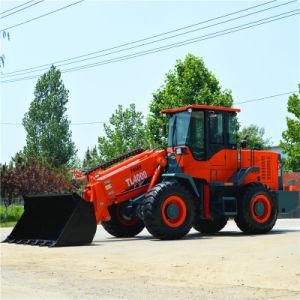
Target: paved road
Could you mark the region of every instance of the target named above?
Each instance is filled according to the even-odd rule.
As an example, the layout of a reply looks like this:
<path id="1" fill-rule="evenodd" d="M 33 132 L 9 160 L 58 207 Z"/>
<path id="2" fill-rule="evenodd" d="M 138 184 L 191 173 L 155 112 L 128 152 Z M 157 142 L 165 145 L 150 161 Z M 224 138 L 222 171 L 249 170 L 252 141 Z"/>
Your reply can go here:
<path id="1" fill-rule="evenodd" d="M 8 244 L 1 244 L 1 299 L 8 299 L 77 299 L 154 299 L 230 299 L 300 299 L 300 219 L 280 219 L 277 223 L 273 231 L 266 235 L 247 236 L 240 233 L 232 220 L 219 234 L 212 236 L 205 236 L 193 231 L 183 240 L 173 241 L 156 241 L 145 230 L 135 238 L 127 239 L 117 239 L 110 236 L 99 226 L 93 245 L 83 247 L 51 248 Z M 12 229 L 1 229 L 2 240 Z"/>

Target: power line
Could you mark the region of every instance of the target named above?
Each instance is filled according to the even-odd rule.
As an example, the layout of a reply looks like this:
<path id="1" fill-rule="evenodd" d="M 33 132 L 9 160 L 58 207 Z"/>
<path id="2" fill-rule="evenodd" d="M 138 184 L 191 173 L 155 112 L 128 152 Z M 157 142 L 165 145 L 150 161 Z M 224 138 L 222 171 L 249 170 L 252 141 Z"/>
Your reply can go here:
<path id="1" fill-rule="evenodd" d="M 58 67 L 64 66 L 85 61 L 110 55 L 138 48 L 148 45 L 160 42 L 180 36 L 205 29 L 223 24 L 243 18 L 256 14 L 266 11 L 277 8 L 284 5 L 290 4 L 296 1 L 297 0 L 293 0 L 288 2 L 267 8 L 257 11 L 240 16 L 236 17 L 220 22 L 216 23 L 206 26 L 191 30 L 181 33 L 167 37 L 166 37 L 152 41 L 147 42 L 139 45 L 129 47 L 114 51 L 107 53 L 94 56 L 74 61 L 57 64 L 55 65 Z M 48 70 L 49 64 L 47 68 L 38 69 L 30 71 L 19 72 L 19 74 L 5 74 L 0 77 L 13 77 L 21 75 L 26 75 L 32 73 L 34 73 L 40 71 Z M 99 51 L 102 52 L 104 51 Z"/>
<path id="2" fill-rule="evenodd" d="M 288 92 L 272 95 L 260 98 L 252 99 L 234 103 L 234 105 L 241 104 L 249 103 L 259 101 L 265 100 L 281 96 L 288 95 L 294 93 L 298 93 L 298 91 L 292 91 Z"/>
<path id="3" fill-rule="evenodd" d="M 81 66 L 63 70 L 62 73 L 74 71 L 87 68 L 106 64 L 125 60 L 141 56 L 170 49 L 179 46 L 192 43 L 199 41 L 208 39 L 238 31 L 252 27 L 257 26 L 284 18 L 284 17 L 279 18 L 258 24 L 246 27 L 244 26 L 255 23 L 260 22 L 267 19 L 274 18 L 294 11 L 289 12 L 285 13 L 252 22 L 234 27 L 224 30 L 210 34 L 198 37 L 190 40 L 186 40 L 182 42 L 176 43 L 169 45 L 148 50 L 131 54 L 104 61 L 99 61 L 101 62 Z M 21 80 L 30 79 L 38 77 L 38 75 L 33 75 L 35 76 L 21 78 L 2 81 L 3 83 L 8 82 L 12 82 Z M 237 28 L 244 27 L 246 28 L 236 29 Z M 226 32 L 228 30 L 232 31 Z M 289 15 L 288 17 L 293 16 Z M 221 32 L 225 33 L 220 34 Z M 235 29 L 237 30 L 230 30 Z M 294 10 L 297 11 L 299 10 Z"/>
<path id="4" fill-rule="evenodd" d="M 30 0 L 32 1 L 29 1 L 25 3 L 24 3 L 12 8 L 2 12 L 0 14 L 1 15 L 8 12 L 12 10 L 14 10 L 25 5 L 30 3 L 34 1 L 35 0 Z"/>
<path id="5" fill-rule="evenodd" d="M 94 121 L 92 122 L 84 122 L 70 123 L 71 126 L 84 125 L 100 124 L 104 124 L 105 122 L 98 121 Z M 22 123 L 12 122 L 0 122 L 0 125 L 8 125 L 23 126 L 23 124 Z"/>
<path id="6" fill-rule="evenodd" d="M 256 98 L 252 99 L 234 103 L 234 105 L 247 103 L 252 102 L 261 101 L 277 97 L 287 95 L 294 93 L 300 93 L 297 91 L 289 91 L 291 92 L 286 92 L 278 94 L 271 95 L 259 98 Z M 106 122 L 94 121 L 92 122 L 78 122 L 70 123 L 71 126 L 76 125 L 86 125 L 99 124 L 103 124 Z M 22 123 L 8 122 L 0 122 L 0 125 L 11 125 L 22 126 Z"/>
<path id="7" fill-rule="evenodd" d="M 64 73 L 79 70 L 96 66 L 109 63 L 116 62 L 150 54 L 167 50 L 181 46 L 186 45 L 205 40 L 224 35 L 234 32 L 258 26 L 278 20 L 289 17 L 298 14 L 299 9 L 294 10 L 283 13 L 266 18 L 261 19 L 251 22 L 229 28 L 219 31 L 189 39 L 167 45 L 158 47 L 143 51 L 137 52 L 108 60 L 84 65 L 63 70 L 62 73 Z M 297 12 L 296 14 L 290 14 L 293 12 Z M 255 24 L 259 22 L 262 23 Z"/>
<path id="8" fill-rule="evenodd" d="M 279 16 L 298 11 L 300 11 L 300 9 L 295 10 L 284 13 L 266 18 L 257 20 L 253 22 L 251 22 L 219 31 L 201 36 L 174 43 L 167 45 L 154 48 L 144 51 L 138 52 L 115 58 L 107 60 L 71 68 L 62 70 L 62 73 L 70 72 L 92 67 L 106 64 L 125 60 L 137 57 L 159 52 L 186 45 L 205 40 L 228 34 L 234 32 L 262 25 L 268 23 L 295 15 L 300 13 L 291 14 L 283 17 L 279 17 Z M 261 23 L 255 25 L 251 25 L 259 22 Z M 266 21 L 271 18 L 274 20 Z M 246 26 L 250 24 L 251 26 Z"/>
<path id="9" fill-rule="evenodd" d="M 146 55 L 168 50 L 174 48 L 206 40 L 236 32 L 254 27 L 273 22 L 279 20 L 287 18 L 299 14 L 300 9 L 293 10 L 266 18 L 260 19 L 253 22 L 246 23 L 241 25 L 229 28 L 209 34 L 186 40 L 155 48 L 150 49 L 145 51 L 138 52 L 107 60 L 97 62 L 67 69 L 64 69 L 60 72 L 64 73 L 76 71 L 93 67 L 104 65 L 121 61 L 127 60 Z M 39 75 L 34 75 L 32 76 L 24 77 L 20 78 L 1 81 L 1 83 L 7 83 L 14 82 L 31 79 L 41 76 Z"/>
<path id="10" fill-rule="evenodd" d="M 1 125 L 13 125 L 22 126 L 22 123 L 7 122 L 0 122 Z"/>
<path id="11" fill-rule="evenodd" d="M 158 34 L 141 39 L 126 43 L 114 46 L 109 48 L 103 49 L 85 54 L 62 60 L 56 61 L 50 63 L 37 66 L 29 68 L 17 70 L 12 72 L 2 74 L 2 76 L 6 76 L 12 74 L 18 73 L 35 69 L 38 69 L 42 67 L 48 67 L 54 64 L 55 65 L 69 61 L 74 60 L 85 57 L 100 53 L 105 52 L 138 43 L 142 42 L 158 37 L 166 35 L 186 29 L 193 27 L 226 17 L 233 15 L 259 7 L 264 6 L 273 2 L 275 2 L 278 0 L 272 0 L 274 1 L 269 1 L 261 4 L 249 7 L 248 8 L 236 11 L 223 15 L 203 21 L 186 26 L 182 27 L 169 31 Z M 292 2 L 295 2 L 296 0 L 292 1 L 290 1 L 286 3 L 278 5 L 279 6 L 288 4 Z M 278 6 L 273 7 L 274 8 Z M 259 12 L 254 12 L 257 13 Z"/>
<path id="12" fill-rule="evenodd" d="M 6 17 L 10 16 L 19 12 L 27 9 L 40 3 L 45 1 L 46 0 L 41 0 L 39 1 L 34 3 L 30 5 L 15 11 L 1 17 L 0 18 L 1 19 L 5 18 Z"/>
<path id="13" fill-rule="evenodd" d="M 84 122 L 72 123 L 69 125 L 84 125 L 99 124 L 103 124 L 106 122 L 94 121 L 92 122 Z"/>
<path id="14" fill-rule="evenodd" d="M 26 24 L 33 21 L 55 13 L 70 7 L 78 4 L 84 1 L 85 0 L 82 0 L 75 2 L 68 5 L 55 10 L 49 12 L 36 17 L 22 22 L 11 26 L 4 29 L 0 30 L 0 32 L 6 31 L 13 28 Z"/>

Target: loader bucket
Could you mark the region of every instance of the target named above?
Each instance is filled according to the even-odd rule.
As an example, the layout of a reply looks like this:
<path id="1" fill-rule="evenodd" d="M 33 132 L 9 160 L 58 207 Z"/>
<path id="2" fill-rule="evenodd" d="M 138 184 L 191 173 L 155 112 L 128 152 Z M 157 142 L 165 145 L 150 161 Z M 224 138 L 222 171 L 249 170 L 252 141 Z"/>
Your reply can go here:
<path id="1" fill-rule="evenodd" d="M 63 246 L 69 246 L 82 245 L 91 243 L 95 234 L 97 226 L 94 211 L 93 204 L 85 201 L 77 194 L 49 194 L 29 196 L 24 196 L 24 212 L 20 219 L 4 242 L 13 243 L 56 247 Z"/>

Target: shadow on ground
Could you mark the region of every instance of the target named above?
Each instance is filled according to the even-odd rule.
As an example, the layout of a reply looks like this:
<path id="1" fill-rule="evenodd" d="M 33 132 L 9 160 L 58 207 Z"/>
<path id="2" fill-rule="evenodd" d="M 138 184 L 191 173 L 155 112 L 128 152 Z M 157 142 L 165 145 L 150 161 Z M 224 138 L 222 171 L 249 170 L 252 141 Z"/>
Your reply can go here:
<path id="1" fill-rule="evenodd" d="M 176 240 L 168 240 L 164 241 L 160 240 L 148 235 L 140 235 L 130 238 L 121 238 L 109 237 L 105 239 L 100 240 L 94 239 L 93 244 L 98 243 L 107 243 L 122 242 L 139 241 L 143 241 L 147 240 L 153 242 L 165 242 L 169 241 L 176 242 L 182 242 L 188 240 L 199 240 L 216 238 L 221 237 L 252 237 L 263 236 L 260 234 L 255 234 L 251 235 L 240 232 L 224 231 L 222 231 L 215 234 L 209 234 L 211 235 L 205 234 L 206 235 L 199 233 L 191 233 L 184 237 L 184 238 Z M 295 229 L 295 230 L 288 229 L 284 230 L 274 230 L 264 235 L 280 235 L 285 234 L 291 232 L 300 232 L 300 228 L 299 230 Z"/>

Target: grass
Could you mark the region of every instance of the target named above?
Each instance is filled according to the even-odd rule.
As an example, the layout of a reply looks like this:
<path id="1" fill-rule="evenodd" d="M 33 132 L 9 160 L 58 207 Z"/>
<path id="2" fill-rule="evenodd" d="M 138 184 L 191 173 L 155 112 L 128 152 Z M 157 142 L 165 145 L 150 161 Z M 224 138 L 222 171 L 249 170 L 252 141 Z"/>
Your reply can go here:
<path id="1" fill-rule="evenodd" d="M 4 205 L 0 205 L 0 227 L 11 227 L 15 225 L 16 223 L 20 218 L 24 210 L 22 205 L 10 205 L 8 208 L 7 213 L 7 217 L 5 221 L 5 211 L 6 209 Z"/>

